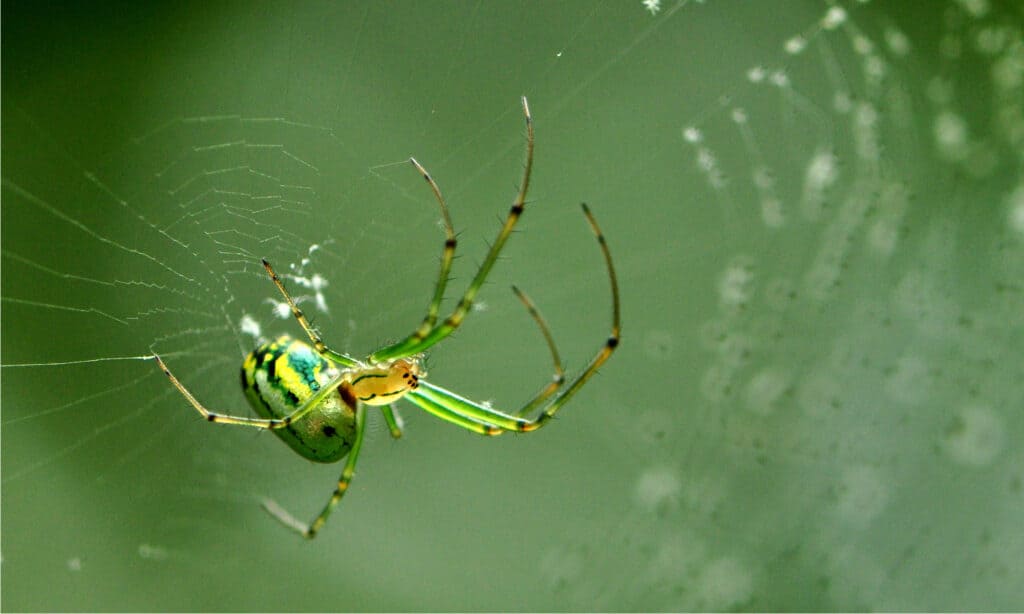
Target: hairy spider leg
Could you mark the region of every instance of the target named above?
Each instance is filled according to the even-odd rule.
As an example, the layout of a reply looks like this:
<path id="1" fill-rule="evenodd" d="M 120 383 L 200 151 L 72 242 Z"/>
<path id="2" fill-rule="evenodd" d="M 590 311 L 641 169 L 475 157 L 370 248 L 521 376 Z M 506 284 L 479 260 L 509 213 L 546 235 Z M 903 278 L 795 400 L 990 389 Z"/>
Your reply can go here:
<path id="1" fill-rule="evenodd" d="M 340 374 L 326 384 L 322 386 L 293 412 L 283 418 L 259 418 L 235 416 L 219 413 L 209 410 L 196 399 L 172 373 L 159 356 L 154 354 L 153 357 L 160 368 L 178 390 L 189 402 L 207 421 L 216 423 L 241 425 L 270 430 L 284 428 L 308 415 L 312 411 L 329 395 L 344 383 L 344 373 Z"/>
<path id="2" fill-rule="evenodd" d="M 438 318 L 441 303 L 443 299 L 456 249 L 457 239 L 448 209 L 439 187 L 428 171 L 414 158 L 409 158 L 411 162 L 426 181 L 431 189 L 440 207 L 446 238 L 442 254 L 440 270 L 433 297 L 426 316 L 414 335 L 418 334 L 424 336 L 433 328 Z"/>
<path id="3" fill-rule="evenodd" d="M 334 508 L 346 493 L 355 472 L 355 468 L 364 437 L 366 421 L 366 406 L 358 401 L 343 387 L 341 398 L 355 411 L 355 437 L 335 489 L 331 497 L 318 516 L 308 525 L 302 524 L 272 499 L 263 499 L 262 507 L 284 525 L 296 531 L 308 539 L 312 539 L 323 525 Z M 283 428 L 301 419 L 314 409 L 330 394 L 345 383 L 344 377 L 340 375 L 322 387 L 291 414 L 281 419 L 268 419 L 230 416 L 213 412 L 204 407 L 173 375 L 159 356 L 154 355 L 155 360 L 181 394 L 210 422 L 250 426 L 265 429 Z M 384 416 L 394 437 L 401 437 L 401 432 L 395 420 L 390 406 L 385 406 Z"/>
<path id="4" fill-rule="evenodd" d="M 610 282 L 612 302 L 612 319 L 611 334 L 584 370 L 552 399 L 535 419 L 526 419 L 519 416 L 546 400 L 554 390 L 543 389 L 540 394 L 521 409 L 510 414 L 499 411 L 465 398 L 439 386 L 423 381 L 417 389 L 409 393 L 405 398 L 429 412 L 463 428 L 485 435 L 496 435 L 505 432 L 532 432 L 544 426 L 556 413 L 608 359 L 618 346 L 620 337 L 620 310 L 618 284 L 610 252 L 603 234 L 588 207 L 583 203 L 582 209 L 603 253 Z"/>
<path id="5" fill-rule="evenodd" d="M 397 439 L 401 438 L 403 434 L 401 427 L 393 406 L 389 404 L 381 406 L 381 410 L 392 438 Z"/>
<path id="6" fill-rule="evenodd" d="M 345 495 L 355 473 L 355 468 L 364 438 L 366 423 L 366 406 L 352 399 L 353 408 L 355 412 L 355 438 L 333 493 L 318 516 L 307 525 L 298 520 L 272 499 L 264 499 L 261 506 L 276 519 L 284 525 L 294 530 L 307 539 L 312 539 L 322 527 L 333 510 Z"/>
<path id="7" fill-rule="evenodd" d="M 261 259 L 262 264 L 272 281 L 276 286 L 290 307 L 292 314 L 306 333 L 317 353 L 334 361 L 346 367 L 357 367 L 362 366 L 360 362 L 347 354 L 335 351 L 327 346 L 320 335 L 311 325 L 303 312 L 289 294 L 280 278 L 266 259 Z"/>
<path id="8" fill-rule="evenodd" d="M 449 211 L 438 186 L 429 173 L 415 158 L 410 158 L 410 162 L 424 178 L 430 187 L 440 207 L 446 238 L 442 254 L 440 271 L 433 298 L 428 308 L 428 313 L 417 332 L 424 335 L 431 330 L 436 322 L 454 258 L 457 242 Z M 271 279 L 277 287 L 289 306 L 293 315 L 306 333 L 318 353 L 344 366 L 351 367 L 361 366 L 359 361 L 345 353 L 336 351 L 328 347 L 319 333 L 311 325 L 303 312 L 297 305 L 268 261 L 263 258 L 262 263 Z"/>
<path id="9" fill-rule="evenodd" d="M 526 308 L 529 314 L 535 321 L 539 327 L 547 345 L 554 363 L 555 371 L 551 381 L 543 388 L 519 411 L 514 415 L 522 416 L 530 413 L 545 400 L 553 394 L 564 384 L 565 378 L 564 368 L 559 355 L 555 341 L 546 322 L 530 298 L 514 284 L 512 290 Z"/>
<path id="10" fill-rule="evenodd" d="M 527 134 L 526 157 L 523 176 L 519 192 L 499 233 L 472 280 L 452 313 L 440 324 L 427 329 L 423 326 L 404 339 L 374 352 L 369 358 L 370 362 L 376 363 L 410 356 L 421 353 L 448 336 L 458 328 L 471 308 L 476 295 L 483 284 L 515 226 L 524 209 L 532 168 L 534 144 L 534 128 L 527 100 L 524 95 L 521 100 L 525 118 Z"/>
<path id="11" fill-rule="evenodd" d="M 502 428 L 490 422 L 453 409 L 452 402 L 438 402 L 434 400 L 437 388 L 422 379 L 419 386 L 427 386 L 430 390 L 423 395 L 412 398 L 405 396 L 410 401 L 434 416 L 471 431 L 486 435 L 495 435 L 505 432 Z M 549 397 L 564 383 L 564 370 L 553 337 L 547 324 L 533 303 L 525 293 L 513 286 L 513 290 L 540 329 L 547 343 L 554 366 L 554 375 L 551 381 L 530 400 L 519 413 L 526 413 Z M 516 418 L 501 415 L 509 420 L 508 425 L 517 423 Z M 461 403 L 472 403 L 464 398 L 457 397 Z M 450 396 L 456 396 L 449 392 Z"/>

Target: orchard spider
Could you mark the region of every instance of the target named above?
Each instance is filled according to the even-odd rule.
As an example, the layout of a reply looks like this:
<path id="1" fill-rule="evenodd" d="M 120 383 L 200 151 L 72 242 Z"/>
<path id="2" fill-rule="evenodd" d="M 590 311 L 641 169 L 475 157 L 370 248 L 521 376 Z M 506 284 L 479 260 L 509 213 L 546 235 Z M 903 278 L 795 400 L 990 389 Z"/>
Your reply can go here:
<path id="1" fill-rule="evenodd" d="M 273 500 L 264 500 L 264 508 L 278 520 L 307 538 L 314 538 L 349 487 L 364 437 L 367 407 L 379 406 L 394 438 L 402 435 L 391 404 L 403 398 L 435 416 L 473 432 L 490 436 L 508 432 L 532 432 L 544 426 L 613 353 L 619 342 L 620 327 L 618 286 L 610 252 L 594 217 L 585 204 L 581 207 L 602 251 L 611 287 L 612 331 L 585 369 L 567 384 L 556 348 L 547 326 L 528 297 L 513 286 L 513 290 L 539 326 L 554 361 L 555 378 L 521 409 L 508 414 L 462 397 L 427 380 L 422 361 L 422 353 L 454 332 L 462 323 L 524 209 L 533 161 L 534 129 L 526 97 L 522 97 L 527 132 L 525 168 L 519 192 L 494 243 L 452 313 L 438 323 L 439 313 L 456 247 L 456 237 L 444 199 L 436 182 L 415 159 L 409 159 L 429 185 L 441 209 L 446 236 L 438 278 L 427 314 L 420 326 L 406 338 L 377 350 L 361 360 L 328 347 L 285 288 L 283 283 L 267 260 L 261 262 L 313 346 L 285 335 L 261 344 L 244 359 L 241 376 L 245 396 L 260 418 L 225 415 L 208 410 L 178 381 L 159 356 L 153 356 L 170 381 L 201 415 L 211 422 L 242 425 L 271 430 L 299 454 L 312 461 L 330 463 L 348 457 L 332 495 L 318 516 L 308 525 L 297 520 Z"/>

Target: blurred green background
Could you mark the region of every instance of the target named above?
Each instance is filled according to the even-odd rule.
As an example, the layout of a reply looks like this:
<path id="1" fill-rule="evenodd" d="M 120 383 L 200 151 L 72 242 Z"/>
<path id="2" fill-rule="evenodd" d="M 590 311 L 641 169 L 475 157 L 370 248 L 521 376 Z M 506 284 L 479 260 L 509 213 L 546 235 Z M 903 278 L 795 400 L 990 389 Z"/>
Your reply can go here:
<path id="1" fill-rule="evenodd" d="M 2 363 L 2 609 L 7 610 L 1018 610 L 1024 607 L 1024 389 L 1021 354 L 1024 344 L 1024 17 L 1018 4 L 986 2 L 632 2 L 3 4 Z M 540 304 L 574 372 L 601 346 L 609 325 L 607 280 L 577 203 L 588 201 L 604 228 L 620 274 L 624 323 L 622 348 L 546 430 L 527 436 L 480 439 L 405 405 L 406 438 L 392 442 L 376 413 L 351 492 L 315 541 L 307 543 L 279 527 L 257 504 L 269 495 L 302 518 L 312 517 L 329 495 L 341 466 L 312 466 L 267 433 L 204 423 L 145 357 L 157 350 L 195 394 L 212 408 L 245 413 L 236 370 L 256 335 L 301 331 L 273 313 L 276 294 L 258 263 L 263 256 L 278 265 L 331 344 L 361 355 L 412 330 L 429 301 L 443 238 L 431 193 L 405 159 L 414 154 L 438 179 L 461 237 L 449 307 L 492 241 L 521 174 L 523 133 L 518 97 L 526 94 L 536 119 L 537 154 L 528 210 L 463 330 L 429 354 L 430 380 L 501 408 L 516 408 L 550 377 L 543 341 L 507 287 L 517 282 Z"/>

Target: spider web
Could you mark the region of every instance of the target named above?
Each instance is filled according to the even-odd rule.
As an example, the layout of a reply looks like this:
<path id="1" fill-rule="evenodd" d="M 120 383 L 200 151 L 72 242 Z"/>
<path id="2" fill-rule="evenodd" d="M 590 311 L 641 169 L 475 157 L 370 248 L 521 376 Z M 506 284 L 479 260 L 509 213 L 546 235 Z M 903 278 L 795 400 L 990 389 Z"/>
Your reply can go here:
<path id="1" fill-rule="evenodd" d="M 17 45 L 4 59 L 3 216 L 3 576 L 5 609 L 675 609 L 1012 609 L 1020 606 L 1023 571 L 1020 353 L 1024 320 L 1024 187 L 1017 176 L 1024 137 L 1024 18 L 1018 9 L 965 0 L 910 11 L 871 3 L 790 3 L 766 16 L 764 6 L 689 2 L 436 5 L 214 9 L 188 16 L 144 8 L 46 26 L 60 44 L 44 55 Z M 429 355 L 431 379 L 468 396 L 513 409 L 550 377 L 541 338 L 506 286 L 515 280 L 540 304 L 574 373 L 607 335 L 607 281 L 576 202 L 588 200 L 606 232 L 622 283 L 625 344 L 602 371 L 542 434 L 485 441 L 406 409 L 407 438 L 394 444 L 375 421 L 352 490 L 314 544 L 302 544 L 263 515 L 256 502 L 270 495 L 301 518 L 316 514 L 340 468 L 305 464 L 269 434 L 203 424 L 148 358 L 156 351 L 206 406 L 244 414 L 237 367 L 260 335 L 300 334 L 258 261 L 271 261 L 333 347 L 359 356 L 412 330 L 428 304 L 444 236 L 432 195 L 405 159 L 415 155 L 441 184 L 460 235 L 449 309 L 493 237 L 521 174 L 523 135 L 517 100 L 525 92 L 536 118 L 538 149 L 531 204 L 465 327 Z M 21 40 L 42 18 L 4 19 L 5 40 Z M 303 596 L 267 581 L 283 575 Z M 116 83 L 79 65 L 122 75 Z"/>

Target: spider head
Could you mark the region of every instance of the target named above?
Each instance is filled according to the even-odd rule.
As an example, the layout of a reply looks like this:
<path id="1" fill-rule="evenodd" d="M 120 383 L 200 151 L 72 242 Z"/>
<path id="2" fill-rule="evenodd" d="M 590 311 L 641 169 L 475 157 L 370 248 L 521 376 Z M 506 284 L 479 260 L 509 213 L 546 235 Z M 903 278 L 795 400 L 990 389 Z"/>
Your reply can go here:
<path id="1" fill-rule="evenodd" d="M 393 382 L 401 384 L 405 391 L 414 390 L 419 386 L 419 377 L 425 377 L 426 373 L 422 366 L 419 357 L 413 357 L 394 361 L 389 367 L 390 375 L 389 379 Z"/>
<path id="2" fill-rule="evenodd" d="M 395 401 L 419 386 L 419 379 L 427 374 L 422 367 L 419 357 L 412 357 L 397 360 L 378 366 L 366 368 L 353 372 L 350 386 L 356 398 L 360 401 L 369 405 L 385 405 Z"/>

